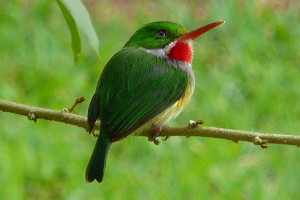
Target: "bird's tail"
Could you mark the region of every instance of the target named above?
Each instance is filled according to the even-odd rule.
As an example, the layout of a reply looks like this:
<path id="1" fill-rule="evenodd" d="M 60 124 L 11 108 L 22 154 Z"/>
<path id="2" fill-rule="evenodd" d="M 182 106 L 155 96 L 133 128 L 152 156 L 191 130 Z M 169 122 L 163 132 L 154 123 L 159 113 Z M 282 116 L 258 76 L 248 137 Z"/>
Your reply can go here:
<path id="1" fill-rule="evenodd" d="M 87 167 L 85 176 L 87 182 L 92 182 L 96 179 L 97 181 L 101 183 L 103 179 L 107 157 L 111 145 L 111 141 L 107 134 L 103 131 L 102 131 L 99 136 L 95 145 L 94 150 Z"/>

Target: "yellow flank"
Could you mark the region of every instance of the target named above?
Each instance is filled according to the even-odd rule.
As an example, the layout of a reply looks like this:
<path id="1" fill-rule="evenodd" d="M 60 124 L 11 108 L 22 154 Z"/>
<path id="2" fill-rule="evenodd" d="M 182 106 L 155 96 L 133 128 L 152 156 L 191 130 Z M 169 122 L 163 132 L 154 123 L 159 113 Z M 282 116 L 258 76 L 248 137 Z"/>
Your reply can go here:
<path id="1" fill-rule="evenodd" d="M 194 90 L 194 80 L 192 79 L 190 79 L 187 86 L 185 94 L 176 102 L 171 106 L 161 113 L 152 119 L 150 120 L 135 131 L 131 134 L 137 135 L 143 131 L 146 131 L 147 129 L 151 129 L 153 125 L 158 126 L 164 125 L 165 123 L 174 118 L 182 111 L 189 101 L 190 100 Z"/>

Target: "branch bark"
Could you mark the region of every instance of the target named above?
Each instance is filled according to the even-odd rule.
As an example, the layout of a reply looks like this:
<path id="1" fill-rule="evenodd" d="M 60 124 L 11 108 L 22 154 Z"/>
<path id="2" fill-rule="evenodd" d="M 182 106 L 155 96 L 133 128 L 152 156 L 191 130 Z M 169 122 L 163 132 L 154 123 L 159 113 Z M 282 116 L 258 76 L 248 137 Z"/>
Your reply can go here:
<path id="1" fill-rule="evenodd" d="M 245 131 L 210 127 L 193 127 L 189 126 L 187 127 L 167 127 L 162 130 L 159 135 L 160 136 L 168 137 L 169 136 L 184 136 L 188 137 L 195 136 L 208 137 L 224 139 L 234 141 L 234 142 L 243 141 L 251 142 L 262 147 L 262 148 L 266 148 L 268 144 L 272 143 L 273 144 L 294 145 L 300 147 L 300 136 L 293 135 L 275 134 L 256 132 Z M 88 126 L 86 117 L 74 114 L 69 113 L 67 109 L 57 110 L 53 110 L 20 104 L 13 102 L 5 100 L 0 100 L 0 109 L 4 112 L 8 112 L 26 116 L 31 120 L 36 122 L 38 118 L 39 119 L 51 120 L 68 124 L 74 125 L 88 130 Z M 152 133 L 147 132 L 143 132 L 138 136 L 145 136 L 149 137 Z M 100 123 L 97 121 L 95 129 L 99 130 Z"/>

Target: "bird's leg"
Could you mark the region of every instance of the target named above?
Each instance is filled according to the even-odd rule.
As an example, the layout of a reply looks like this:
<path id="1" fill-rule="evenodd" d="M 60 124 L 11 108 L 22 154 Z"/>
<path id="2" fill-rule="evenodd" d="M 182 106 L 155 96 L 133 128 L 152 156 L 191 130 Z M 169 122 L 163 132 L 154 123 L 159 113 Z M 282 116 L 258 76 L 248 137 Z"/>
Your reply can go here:
<path id="1" fill-rule="evenodd" d="M 158 139 L 157 138 L 162 130 L 169 125 L 163 125 L 159 126 L 155 125 L 152 125 L 152 126 L 154 130 L 154 132 L 148 137 L 148 141 L 150 141 L 157 145 L 161 144 L 160 143 Z M 165 141 L 167 138 L 166 136 L 166 138 Z"/>

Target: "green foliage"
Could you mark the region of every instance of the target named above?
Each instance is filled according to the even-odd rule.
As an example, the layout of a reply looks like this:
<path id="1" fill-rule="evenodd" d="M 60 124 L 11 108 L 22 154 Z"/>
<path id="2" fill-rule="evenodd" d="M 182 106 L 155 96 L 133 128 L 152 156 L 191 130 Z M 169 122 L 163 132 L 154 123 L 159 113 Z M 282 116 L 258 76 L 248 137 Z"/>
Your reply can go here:
<path id="1" fill-rule="evenodd" d="M 81 53 L 81 41 L 78 29 L 79 28 L 88 40 L 90 44 L 94 49 L 98 55 L 99 41 L 90 19 L 88 12 L 82 3 L 81 0 L 56 0 L 56 1 L 60 8 L 67 23 L 69 29 L 71 33 L 72 41 L 72 48 L 74 56 L 74 60 L 76 64 L 77 63 Z"/>
<path id="2" fill-rule="evenodd" d="M 169 124 L 184 127 L 190 119 L 204 118 L 209 126 L 291 134 L 299 133 L 300 108 L 299 49 L 300 28 L 299 23 L 299 3 L 289 4 L 285 1 L 208 1 L 200 3 L 196 1 L 171 1 L 163 0 L 158 3 L 139 1 L 86 1 L 101 42 L 101 60 L 83 43 L 82 57 L 75 69 L 70 54 L 69 30 L 57 5 L 48 1 L 11 0 L 2 4 L 0 15 L 0 69 L 2 77 L 0 81 L 0 98 L 36 106 L 58 109 L 71 106 L 75 99 L 80 96 L 85 96 L 87 101 L 78 106 L 76 113 L 86 115 L 89 101 L 95 89 L 98 77 L 103 67 L 113 54 L 125 44 L 134 31 L 142 25 L 151 21 L 166 20 L 177 22 L 192 30 L 208 23 L 219 20 L 226 20 L 225 24 L 213 30 L 196 40 L 193 66 L 196 78 L 196 89 L 191 102 L 181 115 Z M 84 173 L 96 140 L 79 128 L 53 122 L 40 120 L 35 124 L 23 117 L 7 113 L 0 113 L 0 199 L 164 199 L 298 199 L 300 194 L 300 156 L 298 148 L 286 146 L 272 145 L 267 149 L 262 149 L 249 143 L 234 143 L 217 139 L 173 137 L 157 146 L 150 143 L 144 137 L 130 137 L 113 145 L 108 160 L 105 178 L 102 184 L 86 184 L 84 178 Z"/>
<path id="3" fill-rule="evenodd" d="M 72 47 L 74 58 L 75 63 L 77 63 L 79 59 L 81 52 L 81 41 L 78 30 L 76 24 L 76 23 L 72 15 L 65 6 L 62 2 L 63 1 L 58 0 L 55 2 L 57 2 L 66 20 L 68 26 L 71 33 L 72 41 Z"/>

